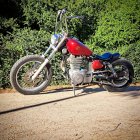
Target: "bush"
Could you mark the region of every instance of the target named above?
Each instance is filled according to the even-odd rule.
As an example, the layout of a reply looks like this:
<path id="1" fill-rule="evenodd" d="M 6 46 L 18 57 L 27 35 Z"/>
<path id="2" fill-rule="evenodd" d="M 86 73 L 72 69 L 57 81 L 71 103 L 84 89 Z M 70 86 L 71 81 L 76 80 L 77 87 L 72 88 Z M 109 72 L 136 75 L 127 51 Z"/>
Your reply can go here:
<path id="1" fill-rule="evenodd" d="M 0 57 L 0 78 L 1 76 L 0 81 L 0 87 L 4 88 L 9 87 L 10 87 L 10 83 L 9 78 L 10 70 L 12 66 L 17 59 L 19 59 L 20 55 L 20 53 L 16 51 L 12 51 L 6 48 L 6 47 L 2 47 L 4 48 L 1 48 L 0 53 L 2 57 Z"/>
<path id="2" fill-rule="evenodd" d="M 13 35 L 13 39 L 8 41 L 6 41 L 6 46 L 1 49 L 1 53 L 2 57 L 0 59 L 1 68 L 0 71 L 0 75 L 2 78 L 0 81 L 0 87 L 6 88 L 4 87 L 10 87 L 9 78 L 9 76 L 10 70 L 14 63 L 20 58 L 26 55 L 34 54 L 38 54 L 39 55 L 43 54 L 48 47 L 49 45 L 50 34 L 43 30 L 36 31 L 38 30 L 32 30 L 28 28 L 26 28 L 22 30 L 19 29 L 14 31 L 12 37 Z M 51 63 L 52 63 L 53 75 L 52 84 L 65 84 L 66 82 L 63 77 L 61 73 L 62 73 L 62 69 L 61 71 L 60 66 L 61 57 L 59 53 L 57 53 L 55 57 L 53 59 Z"/>
<path id="3" fill-rule="evenodd" d="M 113 50 L 120 46 L 124 46 L 130 44 L 139 40 L 140 30 L 139 31 L 140 25 L 139 26 L 140 20 L 140 7 L 137 5 L 140 5 L 140 3 L 136 0 L 107 0 L 106 3 L 105 8 L 100 11 L 98 16 L 97 23 L 97 27 L 95 33 L 89 40 L 93 44 L 96 46 Z"/>
<path id="4" fill-rule="evenodd" d="M 122 55 L 130 61 L 134 67 L 135 76 L 134 74 L 135 78 L 135 82 L 136 82 L 140 81 L 140 41 L 139 41 L 134 44 L 132 44 L 126 47 L 128 49 L 126 51 L 122 52 Z"/>
<path id="5" fill-rule="evenodd" d="M 58 0 L 46 0 L 38 1 L 32 0 L 28 1 L 28 0 L 19 1 L 13 0 L 9 0 L 9 2 L 3 1 L 7 8 L 7 10 L 11 1 L 13 4 L 13 9 L 17 9 L 14 11 L 5 10 L 4 14 L 0 18 L 0 56 L 1 54 L 0 63 L 0 76 L 2 77 L 0 80 L 0 87 L 6 87 L 10 86 L 9 79 L 9 72 L 12 66 L 16 60 L 23 56 L 31 54 L 42 54 L 49 45 L 50 34 L 54 32 L 54 26 L 55 18 L 57 10 L 64 8 L 67 8 L 67 12 L 68 16 L 73 15 L 82 15 L 86 18 L 84 20 L 74 19 L 68 22 L 69 30 L 71 35 L 76 37 L 80 40 L 86 42 L 86 45 L 90 47 L 93 51 L 95 53 L 101 54 L 108 51 L 113 52 L 119 52 L 133 63 L 135 71 L 135 78 L 137 81 L 140 80 L 140 74 L 139 72 L 140 68 L 139 63 L 140 46 L 139 48 L 140 32 L 140 1 L 138 0 L 87 0 L 85 3 L 85 0 L 71 1 L 67 2 Z M 53 58 L 52 62 L 53 72 L 54 72 L 52 84 L 61 84 L 65 83 L 59 66 L 60 60 L 60 55 L 59 53 Z"/>

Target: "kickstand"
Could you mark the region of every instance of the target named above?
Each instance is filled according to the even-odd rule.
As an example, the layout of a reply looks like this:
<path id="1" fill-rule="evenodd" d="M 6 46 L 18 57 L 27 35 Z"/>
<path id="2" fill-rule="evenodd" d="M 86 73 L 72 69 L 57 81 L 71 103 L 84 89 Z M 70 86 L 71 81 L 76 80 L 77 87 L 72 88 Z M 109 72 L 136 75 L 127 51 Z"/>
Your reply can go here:
<path id="1" fill-rule="evenodd" d="M 75 85 L 73 84 L 72 83 L 73 87 L 74 96 L 76 96 L 75 93 Z"/>

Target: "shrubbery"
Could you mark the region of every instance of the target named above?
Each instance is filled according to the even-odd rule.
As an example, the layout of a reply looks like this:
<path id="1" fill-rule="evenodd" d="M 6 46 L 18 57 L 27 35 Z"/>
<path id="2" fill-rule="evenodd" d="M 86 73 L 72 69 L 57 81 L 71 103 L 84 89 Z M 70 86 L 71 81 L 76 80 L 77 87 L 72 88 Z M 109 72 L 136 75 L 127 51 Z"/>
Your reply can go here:
<path id="1" fill-rule="evenodd" d="M 134 67 L 135 73 L 135 81 L 140 81 L 140 40 L 135 43 L 128 46 L 126 51 L 122 53 L 123 56 L 129 60 L 130 60 Z"/>
<path id="2" fill-rule="evenodd" d="M 72 36 L 75 36 L 85 43 L 88 46 L 96 53 L 100 54 L 107 51 L 114 52 L 118 51 L 124 57 L 130 60 L 134 66 L 135 72 L 135 80 L 140 81 L 140 41 L 140 1 L 138 0 L 87 0 L 85 3 L 85 0 L 80 0 L 76 1 L 70 0 L 68 3 L 64 1 L 61 2 L 57 0 L 48 1 L 46 0 L 39 1 L 31 0 L 11 0 L 16 10 L 12 14 L 12 11 L 8 13 L 8 12 L 0 16 L 0 57 L 0 87 L 10 87 L 9 78 L 9 73 L 12 66 L 20 57 L 31 54 L 42 54 L 48 46 L 50 40 L 50 36 L 54 29 L 55 18 L 57 10 L 66 7 L 69 15 L 81 15 L 85 16 L 84 20 L 76 20 L 69 21 L 69 29 Z M 52 65 L 54 74 L 52 84 L 64 84 L 65 82 L 61 74 L 62 72 L 59 67 L 60 59 L 60 54 L 58 53 L 52 62 L 54 64 Z M 8 4 L 7 2 L 7 7 L 9 7 Z M 5 1 L 3 0 L 3 4 Z"/>

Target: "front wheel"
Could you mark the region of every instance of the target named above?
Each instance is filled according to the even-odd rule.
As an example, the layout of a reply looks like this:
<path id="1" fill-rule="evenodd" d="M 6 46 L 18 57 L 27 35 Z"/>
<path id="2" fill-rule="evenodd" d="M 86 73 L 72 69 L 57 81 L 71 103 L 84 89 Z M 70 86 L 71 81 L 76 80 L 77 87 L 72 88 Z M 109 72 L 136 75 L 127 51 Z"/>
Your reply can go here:
<path id="1" fill-rule="evenodd" d="M 115 61 L 112 64 L 113 67 L 117 75 L 117 78 L 114 78 L 111 80 L 112 86 L 108 85 L 105 85 L 103 86 L 105 90 L 109 91 L 110 92 L 120 92 L 125 90 L 132 82 L 134 76 L 134 72 L 132 64 L 127 60 L 123 59 L 119 59 Z"/>
<path id="2" fill-rule="evenodd" d="M 36 55 L 28 55 L 30 56 L 26 56 L 18 60 L 13 66 L 10 72 L 10 81 L 12 86 L 19 92 L 26 95 L 32 94 L 36 94 L 41 92 L 42 91 L 50 84 L 52 76 L 52 72 L 51 65 L 48 63 L 39 74 L 33 82 L 31 79 L 31 78 L 37 70 L 42 63 L 43 61 L 44 63 L 44 58 L 41 57 Z"/>

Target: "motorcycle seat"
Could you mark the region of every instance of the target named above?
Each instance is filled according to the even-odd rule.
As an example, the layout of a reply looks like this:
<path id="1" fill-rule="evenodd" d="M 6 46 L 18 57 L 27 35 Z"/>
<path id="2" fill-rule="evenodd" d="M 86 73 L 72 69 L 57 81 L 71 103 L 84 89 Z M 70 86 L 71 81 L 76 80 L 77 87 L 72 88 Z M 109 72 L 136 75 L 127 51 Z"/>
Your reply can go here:
<path id="1" fill-rule="evenodd" d="M 114 53 L 114 54 L 108 52 L 106 53 L 102 54 L 104 55 L 96 55 L 96 58 L 102 60 L 106 60 L 107 61 L 113 59 L 119 58 L 120 54 L 118 53 Z"/>

